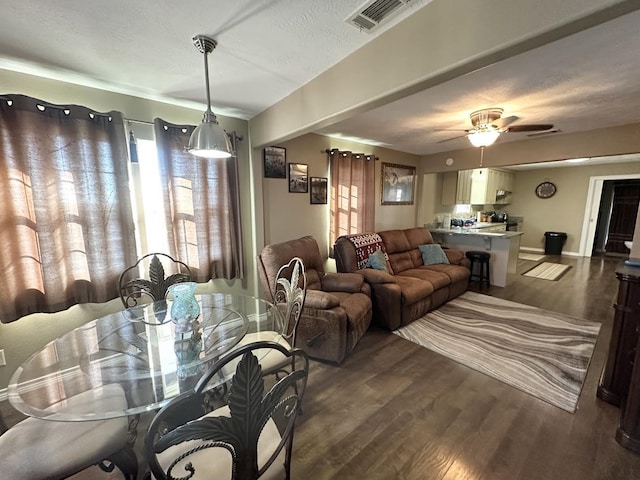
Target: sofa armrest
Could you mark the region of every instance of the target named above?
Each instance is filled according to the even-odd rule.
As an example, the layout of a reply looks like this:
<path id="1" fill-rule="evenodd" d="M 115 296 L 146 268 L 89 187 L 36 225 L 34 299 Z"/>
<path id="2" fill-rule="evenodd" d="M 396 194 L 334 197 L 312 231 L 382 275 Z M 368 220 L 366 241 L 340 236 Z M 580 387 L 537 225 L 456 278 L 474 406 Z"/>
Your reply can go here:
<path id="1" fill-rule="evenodd" d="M 321 310 L 327 310 L 336 307 L 340 306 L 340 302 L 338 298 L 330 293 L 317 290 L 312 290 L 308 289 L 306 293 L 304 305 L 305 308 L 311 308 Z"/>
<path id="2" fill-rule="evenodd" d="M 377 284 L 392 283 L 396 283 L 394 276 L 384 271 L 369 268 L 365 269 L 358 270 L 358 273 L 362 274 L 366 282 L 371 285 Z"/>
<path id="3" fill-rule="evenodd" d="M 464 260 L 466 259 L 465 252 L 461 250 L 455 249 L 443 249 L 444 252 L 448 259 L 450 264 L 459 265 L 464 265 Z"/>
<path id="4" fill-rule="evenodd" d="M 400 327 L 402 322 L 402 291 L 400 285 L 396 283 L 381 283 L 371 285 L 374 308 L 373 320 L 379 325 L 389 330 L 394 330 Z"/>
<path id="5" fill-rule="evenodd" d="M 361 274 L 355 273 L 335 273 L 331 272 L 326 274 L 321 278 L 322 290 L 326 292 L 337 292 L 360 293 L 364 282 L 364 278 Z"/>

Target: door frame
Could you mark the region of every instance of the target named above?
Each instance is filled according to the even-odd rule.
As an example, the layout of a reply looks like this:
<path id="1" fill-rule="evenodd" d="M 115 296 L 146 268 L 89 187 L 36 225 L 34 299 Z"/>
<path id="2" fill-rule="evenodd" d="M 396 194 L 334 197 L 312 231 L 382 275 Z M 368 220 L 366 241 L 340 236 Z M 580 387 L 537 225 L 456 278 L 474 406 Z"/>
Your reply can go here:
<path id="1" fill-rule="evenodd" d="M 596 176 L 590 177 L 589 186 L 586 202 L 579 250 L 578 255 L 584 257 L 592 257 L 593 243 L 595 239 L 595 235 L 604 181 L 613 180 L 640 179 L 640 174 L 621 174 L 619 175 L 612 175 Z"/>

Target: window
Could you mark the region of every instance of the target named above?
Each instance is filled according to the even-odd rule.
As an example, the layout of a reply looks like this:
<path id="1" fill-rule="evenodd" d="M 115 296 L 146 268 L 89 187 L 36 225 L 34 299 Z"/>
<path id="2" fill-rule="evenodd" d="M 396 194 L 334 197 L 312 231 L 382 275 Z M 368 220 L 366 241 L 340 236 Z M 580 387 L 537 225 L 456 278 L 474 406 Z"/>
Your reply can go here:
<path id="1" fill-rule="evenodd" d="M 219 277 L 230 279 L 243 277 L 242 241 L 236 159 L 217 161 L 194 157 L 183 152 L 193 126 L 173 126 L 158 119 L 155 130 L 151 125 L 136 125 L 140 163 L 130 165 L 123 117 L 119 112 L 98 113 L 77 105 L 54 105 L 22 95 L 0 96 L 0 195 L 3 201 L 0 207 L 0 270 L 5 286 L 0 302 L 0 320 L 6 324 L 30 313 L 61 311 L 77 303 L 104 302 L 119 296 L 117 280 L 124 269 L 135 263 L 138 257 L 150 251 L 166 252 L 190 265 L 197 282 Z"/>
<path id="2" fill-rule="evenodd" d="M 129 200 L 127 147 L 122 117 L 118 112 L 98 113 L 84 107 L 72 105 L 52 105 L 40 100 L 20 95 L 8 95 L 0 98 L 0 193 L 2 200 L 0 207 L 0 272 L 4 285 L 3 294 L 0 298 L 0 320 L 6 324 L 32 312 L 56 312 L 78 303 L 107 301 L 117 296 L 117 278 L 122 270 L 135 261 L 135 242 L 132 213 Z"/>
<path id="3" fill-rule="evenodd" d="M 334 245 L 336 239 L 340 236 L 373 231 L 375 217 L 374 196 L 375 160 L 373 156 L 335 150 L 330 151 L 330 175 L 331 179 L 330 192 L 330 245 Z"/>

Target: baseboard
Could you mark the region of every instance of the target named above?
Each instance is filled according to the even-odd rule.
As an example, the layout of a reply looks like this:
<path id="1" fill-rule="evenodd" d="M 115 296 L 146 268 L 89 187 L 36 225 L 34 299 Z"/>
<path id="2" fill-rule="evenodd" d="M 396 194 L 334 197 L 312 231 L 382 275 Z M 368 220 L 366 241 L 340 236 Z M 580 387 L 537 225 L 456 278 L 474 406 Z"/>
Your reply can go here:
<path id="1" fill-rule="evenodd" d="M 539 248 L 523 247 L 525 248 L 520 248 L 520 252 L 524 253 L 528 253 L 545 254 L 544 252 L 544 248 Z M 562 256 L 578 257 L 582 257 L 581 256 L 578 252 L 572 252 L 562 251 Z"/>
<path id="2" fill-rule="evenodd" d="M 544 253 L 544 249 L 536 248 L 525 247 L 521 247 L 519 250 L 520 252 L 525 253 L 531 253 L 542 254 Z"/>

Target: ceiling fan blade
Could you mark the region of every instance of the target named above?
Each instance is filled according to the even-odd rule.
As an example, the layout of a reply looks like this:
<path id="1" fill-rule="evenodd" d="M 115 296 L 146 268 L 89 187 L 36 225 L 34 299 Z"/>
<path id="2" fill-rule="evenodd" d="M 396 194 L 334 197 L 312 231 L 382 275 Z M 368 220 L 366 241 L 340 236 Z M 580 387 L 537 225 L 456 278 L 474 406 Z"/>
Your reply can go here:
<path id="1" fill-rule="evenodd" d="M 515 125 L 507 128 L 504 132 L 522 132 L 543 131 L 553 129 L 554 125 L 552 124 L 530 124 L 528 125 Z"/>
<path id="2" fill-rule="evenodd" d="M 560 133 L 561 131 L 560 129 L 554 128 L 554 129 L 543 131 L 534 132 L 527 135 L 529 137 L 535 137 L 557 133 Z"/>
<path id="3" fill-rule="evenodd" d="M 516 116 L 508 116 L 510 117 L 506 117 L 497 119 L 491 123 L 492 126 L 496 128 L 501 129 L 505 128 L 509 125 L 517 120 L 519 118 Z"/>
<path id="4" fill-rule="evenodd" d="M 461 135 L 459 136 L 453 137 L 443 140 L 436 142 L 437 143 L 442 143 L 454 140 L 461 138 L 463 138 L 467 137 L 466 133 L 465 135 Z"/>

